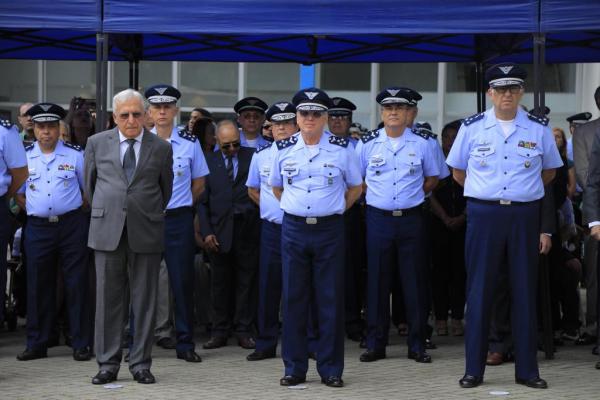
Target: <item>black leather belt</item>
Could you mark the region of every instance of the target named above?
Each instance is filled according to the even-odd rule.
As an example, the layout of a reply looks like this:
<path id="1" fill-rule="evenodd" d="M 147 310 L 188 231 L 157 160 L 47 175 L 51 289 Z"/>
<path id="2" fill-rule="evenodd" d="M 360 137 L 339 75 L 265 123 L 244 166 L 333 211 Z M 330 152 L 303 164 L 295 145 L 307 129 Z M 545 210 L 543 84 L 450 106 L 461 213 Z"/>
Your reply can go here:
<path id="1" fill-rule="evenodd" d="M 399 217 L 413 215 L 421 214 L 422 208 L 422 204 L 411 208 L 406 209 L 388 210 L 384 210 L 371 206 L 367 205 L 367 207 L 370 211 L 386 216 Z"/>
<path id="2" fill-rule="evenodd" d="M 508 206 L 515 205 L 522 205 L 531 204 L 539 201 L 540 200 L 536 200 L 528 202 L 523 202 L 507 200 L 485 200 L 469 197 L 467 199 L 474 202 L 483 204 L 496 205 Z"/>
<path id="3" fill-rule="evenodd" d="M 193 207 L 191 206 L 182 206 L 184 207 L 180 207 L 166 210 L 166 216 L 174 216 L 189 213 L 193 213 Z"/>
<path id="4" fill-rule="evenodd" d="M 39 216 L 29 215 L 27 217 L 28 219 L 34 221 L 50 223 L 57 223 L 81 211 L 79 208 L 70 211 L 58 216 L 38 217 Z"/>
<path id="5" fill-rule="evenodd" d="M 286 213 L 285 212 L 285 217 L 293 220 L 298 222 L 302 222 L 311 225 L 332 221 L 337 219 L 342 218 L 342 215 L 336 214 L 328 216 L 316 217 L 302 217 Z"/>

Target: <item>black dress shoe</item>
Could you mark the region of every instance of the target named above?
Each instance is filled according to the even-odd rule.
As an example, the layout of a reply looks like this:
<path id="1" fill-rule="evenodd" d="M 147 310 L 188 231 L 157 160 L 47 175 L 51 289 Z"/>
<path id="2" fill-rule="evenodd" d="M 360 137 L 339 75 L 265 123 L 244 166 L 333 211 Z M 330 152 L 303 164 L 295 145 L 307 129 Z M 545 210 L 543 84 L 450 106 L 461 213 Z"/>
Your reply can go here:
<path id="1" fill-rule="evenodd" d="M 280 385 L 283 386 L 295 386 L 302 383 L 306 382 L 306 378 L 304 377 L 298 377 L 291 375 L 286 375 L 280 379 Z"/>
<path id="2" fill-rule="evenodd" d="M 92 382 L 92 384 L 99 385 L 103 385 L 117 380 L 117 373 L 114 373 L 110 371 L 102 370 L 100 371 L 99 371 L 97 375 L 93 377 Z"/>
<path id="3" fill-rule="evenodd" d="M 89 348 L 85 347 L 86 348 L 78 349 L 73 351 L 73 359 L 76 361 L 86 361 L 90 360 L 92 356 L 91 352 Z"/>
<path id="4" fill-rule="evenodd" d="M 477 377 L 470 375 L 464 375 L 462 379 L 459 380 L 459 383 L 460 387 L 465 388 L 473 388 L 478 386 L 483 382 L 483 378 L 481 377 Z"/>
<path id="5" fill-rule="evenodd" d="M 238 342 L 239 346 L 245 349 L 254 349 L 256 346 L 255 340 L 251 337 L 240 337 L 239 339 L 238 337 Z"/>
<path id="6" fill-rule="evenodd" d="M 275 358 L 276 356 L 276 352 L 275 348 L 274 348 L 263 351 L 256 350 L 252 353 L 250 354 L 245 358 L 249 361 L 258 361 L 266 359 Z"/>
<path id="7" fill-rule="evenodd" d="M 516 383 L 519 384 L 524 385 L 531 388 L 540 389 L 545 389 L 548 387 L 547 383 L 544 379 L 537 377 L 536 378 L 530 379 L 529 380 L 525 379 L 515 378 Z"/>
<path id="8" fill-rule="evenodd" d="M 203 348 L 206 349 L 214 349 L 226 346 L 227 344 L 227 337 L 221 336 L 213 336 L 207 342 L 203 344 Z"/>
<path id="9" fill-rule="evenodd" d="M 136 381 L 141 384 L 153 384 L 156 382 L 155 378 L 151 372 L 147 369 L 143 369 L 138 371 L 133 375 L 135 381 Z"/>
<path id="10" fill-rule="evenodd" d="M 359 360 L 362 362 L 373 362 L 381 359 L 385 359 L 386 357 L 386 353 L 385 349 L 379 350 L 373 350 L 369 349 L 362 354 L 361 353 Z"/>
<path id="11" fill-rule="evenodd" d="M 160 339 L 159 339 L 156 344 L 164 349 L 166 349 L 171 350 L 176 348 L 176 341 L 173 339 L 169 337 L 164 337 Z"/>
<path id="12" fill-rule="evenodd" d="M 344 383 L 341 377 L 332 376 L 330 377 L 320 379 L 322 383 L 326 385 L 326 386 L 339 388 L 344 386 Z"/>
<path id="13" fill-rule="evenodd" d="M 22 352 L 23 353 L 18 354 L 16 358 L 21 361 L 26 361 L 38 359 L 47 357 L 47 350 L 41 350 L 27 349 Z"/>
<path id="14" fill-rule="evenodd" d="M 424 352 L 420 353 L 409 351 L 407 355 L 408 359 L 412 359 L 420 363 L 431 363 L 432 360 L 430 355 Z"/>
<path id="15" fill-rule="evenodd" d="M 178 352 L 177 354 L 177 358 L 179 359 L 183 359 L 187 362 L 192 362 L 197 363 L 202 361 L 201 357 L 193 350 L 191 349 L 184 352 Z"/>
<path id="16" fill-rule="evenodd" d="M 436 349 L 437 349 L 437 345 L 429 338 L 425 340 L 425 346 L 424 344 L 425 349 L 429 350 Z"/>

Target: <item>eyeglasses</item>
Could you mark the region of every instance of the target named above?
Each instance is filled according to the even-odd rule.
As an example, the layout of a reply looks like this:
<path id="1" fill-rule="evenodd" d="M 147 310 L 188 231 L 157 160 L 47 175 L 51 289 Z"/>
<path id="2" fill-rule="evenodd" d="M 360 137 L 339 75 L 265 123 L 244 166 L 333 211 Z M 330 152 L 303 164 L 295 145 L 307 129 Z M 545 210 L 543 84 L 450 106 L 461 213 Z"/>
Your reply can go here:
<path id="1" fill-rule="evenodd" d="M 329 115 L 329 119 L 330 118 L 334 120 L 349 120 L 350 118 L 350 116 L 348 115 Z"/>
<path id="2" fill-rule="evenodd" d="M 141 118 L 143 114 L 140 112 L 130 112 L 128 113 L 122 113 L 118 114 L 118 118 L 122 120 L 128 120 L 131 115 L 134 119 L 137 119 Z"/>
<path id="3" fill-rule="evenodd" d="M 323 112 L 319 111 L 306 111 L 302 110 L 304 111 L 299 111 L 299 113 L 302 117 L 306 118 L 310 116 L 312 116 L 317 119 L 321 117 L 323 114 Z"/>
<path id="4" fill-rule="evenodd" d="M 511 94 L 516 94 L 520 93 L 523 88 L 521 86 L 517 85 L 512 85 L 510 86 L 494 87 L 493 90 L 497 93 L 501 95 L 505 94 L 508 90 Z"/>
<path id="5" fill-rule="evenodd" d="M 240 141 L 234 141 L 236 142 L 224 143 L 221 145 L 220 146 L 221 148 L 227 150 L 231 148 L 239 148 L 241 144 Z"/>

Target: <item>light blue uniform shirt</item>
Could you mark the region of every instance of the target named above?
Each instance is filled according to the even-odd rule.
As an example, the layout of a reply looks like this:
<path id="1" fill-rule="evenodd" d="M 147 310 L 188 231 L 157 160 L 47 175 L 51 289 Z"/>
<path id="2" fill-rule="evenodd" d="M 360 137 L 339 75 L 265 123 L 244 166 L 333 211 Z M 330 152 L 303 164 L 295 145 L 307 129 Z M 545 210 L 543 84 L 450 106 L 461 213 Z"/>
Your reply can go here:
<path id="1" fill-rule="evenodd" d="M 246 187 L 260 189 L 260 215 L 262 219 L 273 223 L 282 224 L 283 211 L 280 207 L 279 201 L 275 196 L 269 183 L 269 177 L 274 157 L 278 151 L 277 146 L 274 144 L 259 148 L 253 157 L 249 169 Z"/>
<path id="2" fill-rule="evenodd" d="M 268 144 L 272 143 L 268 141 L 259 133 L 256 139 L 257 140 L 256 144 L 250 145 L 252 144 L 249 144 L 245 134 L 243 131 L 240 131 L 240 140 L 241 146 L 247 147 L 251 147 L 257 149 L 262 147 Z"/>
<path id="3" fill-rule="evenodd" d="M 6 194 L 13 178 L 8 171 L 10 169 L 26 167 L 27 161 L 23 144 L 18 132 L 14 126 L 10 128 L 0 124 L 0 196 Z"/>
<path id="4" fill-rule="evenodd" d="M 328 132 L 324 132 L 318 144 L 316 155 L 311 155 L 300 133 L 295 134 L 289 138 L 276 142 L 278 150 L 274 155 L 269 182 L 271 186 L 283 188 L 281 207 L 287 213 L 302 217 L 318 217 L 342 214 L 345 210 L 345 196 L 346 188 L 361 185 L 362 181 L 358 159 L 347 139 L 337 137 Z"/>
<path id="5" fill-rule="evenodd" d="M 425 195 L 423 189 L 424 177 L 439 176 L 438 165 L 433 148 L 429 143 L 432 139 L 426 139 L 413 133 L 408 127 L 400 137 L 398 147 L 394 149 L 383 127 L 362 137 L 356 148 L 361 167 L 361 171 L 367 185 L 366 202 L 370 206 L 389 211 L 412 208 L 423 203 Z"/>
<path id="6" fill-rule="evenodd" d="M 63 143 L 60 139 L 53 153 L 49 154 L 42 153 L 37 142 L 26 149 L 29 173 L 29 177 L 18 192 L 26 194 L 26 207 L 27 215 L 46 218 L 52 216 L 59 216 L 78 208 L 82 205 L 82 192 L 84 185 L 84 163 L 83 152 Z"/>
<path id="7" fill-rule="evenodd" d="M 544 196 L 544 189 L 541 174 L 541 170 L 558 168 L 563 164 L 550 129 L 545 124 L 547 120 L 532 116 L 518 108 L 512 131 L 506 139 L 492 107 L 484 113 L 476 115 L 465 120 L 458 133 L 447 160 L 449 166 L 466 171 L 464 193 L 465 197 L 471 197 L 483 200 L 506 200 L 524 202 L 538 200 Z"/>
<path id="8" fill-rule="evenodd" d="M 181 207 L 192 206 L 193 202 L 191 187 L 191 183 L 192 179 L 200 178 L 209 174 L 209 170 L 206 161 L 196 137 L 184 131 L 180 131 L 177 127 L 174 127 L 169 140 L 171 144 L 173 152 L 173 184 L 172 195 L 166 209 L 172 209 Z M 151 132 L 156 133 L 155 127 Z"/>

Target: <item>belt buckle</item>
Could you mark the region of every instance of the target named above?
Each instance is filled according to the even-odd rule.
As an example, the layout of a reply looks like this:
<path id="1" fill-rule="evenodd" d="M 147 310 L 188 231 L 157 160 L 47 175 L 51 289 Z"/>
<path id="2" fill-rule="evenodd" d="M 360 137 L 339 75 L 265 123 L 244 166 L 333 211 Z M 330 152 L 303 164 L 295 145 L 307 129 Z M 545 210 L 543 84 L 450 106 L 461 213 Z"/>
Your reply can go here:
<path id="1" fill-rule="evenodd" d="M 501 200 L 499 201 L 500 205 L 511 205 L 511 200 Z"/>
<path id="2" fill-rule="evenodd" d="M 59 217 L 57 216 L 50 216 L 48 219 L 49 222 L 54 223 L 55 223 L 59 221 Z"/>
<path id="3" fill-rule="evenodd" d="M 306 220 L 306 224 L 310 224 L 312 225 L 317 224 L 317 218 L 315 217 L 307 217 Z"/>
<path id="4" fill-rule="evenodd" d="M 403 216 L 403 211 L 401 210 L 393 210 L 392 212 L 392 216 L 397 217 Z"/>

